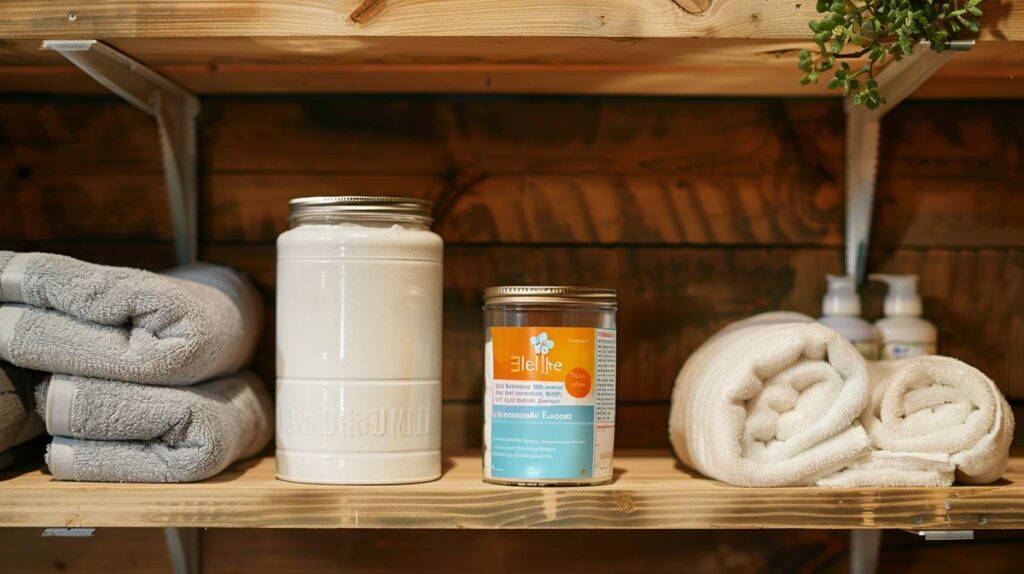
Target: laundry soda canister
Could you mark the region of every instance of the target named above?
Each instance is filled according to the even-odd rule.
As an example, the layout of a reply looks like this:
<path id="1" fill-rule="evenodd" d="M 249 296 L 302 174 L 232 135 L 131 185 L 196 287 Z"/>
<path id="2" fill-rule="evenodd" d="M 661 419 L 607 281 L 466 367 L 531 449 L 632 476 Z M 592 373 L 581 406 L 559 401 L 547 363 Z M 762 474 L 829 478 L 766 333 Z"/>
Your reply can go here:
<path id="1" fill-rule="evenodd" d="M 392 484 L 428 481 L 440 477 L 442 294 L 443 239 L 431 231 L 430 202 L 405 198 L 344 196 L 299 198 L 290 201 L 290 229 L 278 237 L 276 338 L 277 356 L 277 478 L 290 481 L 341 484 Z"/>
<path id="2" fill-rule="evenodd" d="M 612 480 L 616 385 L 616 321 L 617 299 L 615 289 L 559 286 L 506 286 L 487 288 L 484 294 L 485 336 L 484 479 L 489 482 L 524 486 L 601 484 Z"/>

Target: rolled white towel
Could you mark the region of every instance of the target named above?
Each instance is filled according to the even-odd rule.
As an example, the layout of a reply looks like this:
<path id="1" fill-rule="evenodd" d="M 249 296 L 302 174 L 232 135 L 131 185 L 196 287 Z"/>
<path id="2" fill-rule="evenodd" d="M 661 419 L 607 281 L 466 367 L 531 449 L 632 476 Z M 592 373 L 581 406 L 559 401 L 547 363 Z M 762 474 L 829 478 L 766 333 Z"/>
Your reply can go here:
<path id="1" fill-rule="evenodd" d="M 867 434 L 857 421 L 868 400 L 867 364 L 856 349 L 839 334 L 800 314 L 764 314 L 730 325 L 708 340 L 689 358 L 676 379 L 669 424 L 671 443 L 682 462 L 710 477 L 740 486 L 794 486 L 814 484 L 818 478 L 832 474 L 866 455 L 869 445 Z"/>
<path id="2" fill-rule="evenodd" d="M 992 380 L 973 367 L 955 359 L 939 356 L 925 356 L 898 361 L 886 361 L 870 364 L 871 400 L 860 419 L 871 440 L 872 454 L 822 482 L 828 486 L 948 486 L 955 480 L 969 484 L 983 484 L 998 480 L 1006 469 L 1015 422 L 1009 405 Z"/>

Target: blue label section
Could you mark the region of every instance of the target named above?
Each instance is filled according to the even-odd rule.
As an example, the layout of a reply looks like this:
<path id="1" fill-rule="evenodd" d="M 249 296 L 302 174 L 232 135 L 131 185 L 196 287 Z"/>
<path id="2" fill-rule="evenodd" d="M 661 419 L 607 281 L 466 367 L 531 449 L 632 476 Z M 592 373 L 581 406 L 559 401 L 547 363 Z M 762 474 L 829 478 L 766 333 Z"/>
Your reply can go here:
<path id="1" fill-rule="evenodd" d="M 594 444 L 594 406 L 555 406 L 531 407 L 494 405 L 492 412 L 490 450 L 492 476 L 500 478 L 537 479 L 573 479 L 590 478 L 593 472 Z"/>

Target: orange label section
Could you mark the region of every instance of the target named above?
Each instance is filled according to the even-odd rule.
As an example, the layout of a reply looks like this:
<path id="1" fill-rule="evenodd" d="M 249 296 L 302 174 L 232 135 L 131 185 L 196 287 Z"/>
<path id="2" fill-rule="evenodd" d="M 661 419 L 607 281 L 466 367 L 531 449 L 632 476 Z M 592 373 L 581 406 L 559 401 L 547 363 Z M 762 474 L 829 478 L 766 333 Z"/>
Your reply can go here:
<path id="1" fill-rule="evenodd" d="M 491 327 L 494 378 L 511 381 L 537 381 L 565 383 L 571 394 L 580 399 L 591 391 L 595 365 L 595 328 L 575 327 Z"/>

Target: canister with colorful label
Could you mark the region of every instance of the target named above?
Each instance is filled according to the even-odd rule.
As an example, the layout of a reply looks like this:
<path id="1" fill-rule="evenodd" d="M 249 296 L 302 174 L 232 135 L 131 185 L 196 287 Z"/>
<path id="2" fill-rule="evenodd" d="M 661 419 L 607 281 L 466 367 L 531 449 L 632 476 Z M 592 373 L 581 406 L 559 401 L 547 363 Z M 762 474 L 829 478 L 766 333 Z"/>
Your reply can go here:
<path id="1" fill-rule="evenodd" d="M 610 288 L 547 286 L 506 286 L 489 288 L 484 292 L 485 332 L 485 410 L 483 473 L 487 482 L 525 486 L 602 484 L 612 480 L 615 410 L 616 364 L 616 291 Z"/>

